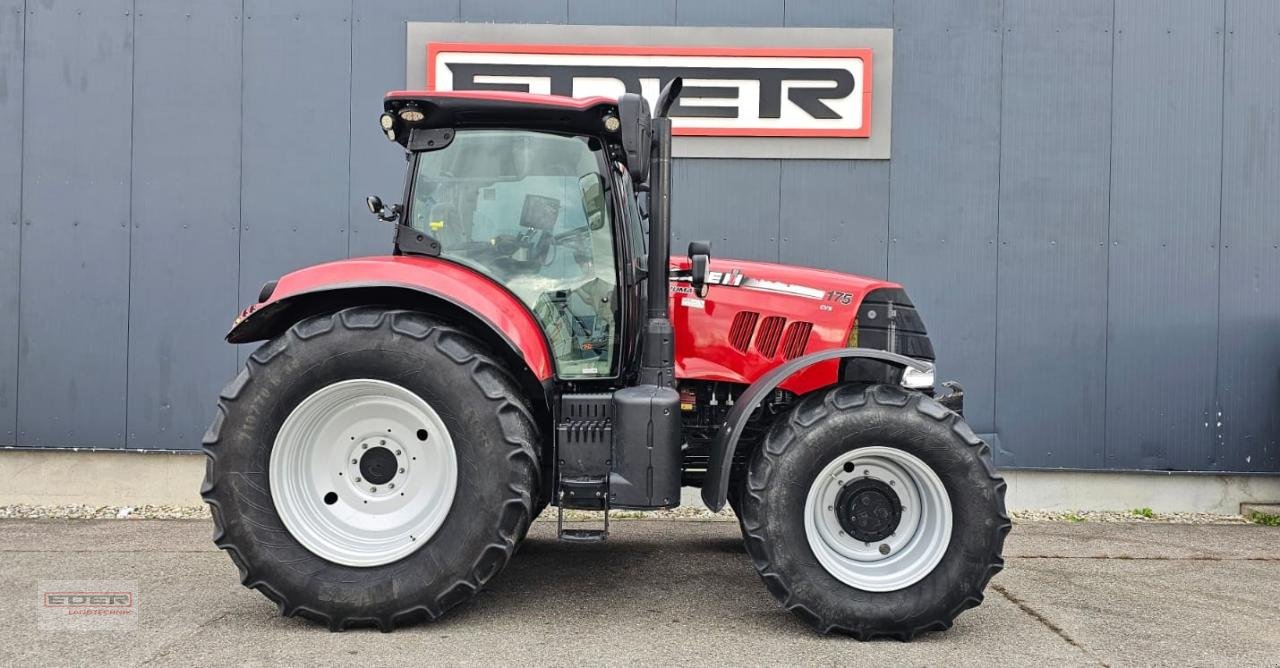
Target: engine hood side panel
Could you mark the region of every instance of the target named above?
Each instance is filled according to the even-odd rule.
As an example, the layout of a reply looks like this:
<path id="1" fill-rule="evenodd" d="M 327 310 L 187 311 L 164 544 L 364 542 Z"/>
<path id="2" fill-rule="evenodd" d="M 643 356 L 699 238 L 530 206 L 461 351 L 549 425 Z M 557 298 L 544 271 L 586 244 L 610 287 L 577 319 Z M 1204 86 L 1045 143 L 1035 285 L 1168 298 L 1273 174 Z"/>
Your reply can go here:
<path id="1" fill-rule="evenodd" d="M 801 267 L 728 259 L 713 259 L 709 268 L 708 292 L 705 298 L 696 297 L 687 279 L 688 259 L 672 259 L 673 278 L 670 295 L 672 320 L 676 335 L 676 374 L 678 378 L 750 384 L 789 359 L 822 350 L 845 347 L 865 295 L 876 289 L 901 289 L 896 283 L 852 275 Z M 780 388 L 801 394 L 838 381 L 840 362 L 834 360 L 814 365 L 783 382 Z"/>

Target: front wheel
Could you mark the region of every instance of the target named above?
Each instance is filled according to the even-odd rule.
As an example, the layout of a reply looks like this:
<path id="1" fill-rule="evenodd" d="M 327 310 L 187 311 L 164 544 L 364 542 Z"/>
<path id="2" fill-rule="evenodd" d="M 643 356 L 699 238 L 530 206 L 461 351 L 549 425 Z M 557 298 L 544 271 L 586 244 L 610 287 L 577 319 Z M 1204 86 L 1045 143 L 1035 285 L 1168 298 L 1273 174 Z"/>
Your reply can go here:
<path id="1" fill-rule="evenodd" d="M 994 470 L 989 449 L 958 416 L 929 397 L 890 386 L 843 385 L 805 397 L 771 429 L 750 460 L 740 505 L 742 527 L 748 552 L 771 594 L 821 633 L 840 632 L 862 639 L 888 636 L 907 641 L 921 631 L 947 629 L 959 613 L 980 603 L 988 580 L 1002 568 L 1001 546 L 1010 526 L 1004 507 L 1004 482 Z"/>

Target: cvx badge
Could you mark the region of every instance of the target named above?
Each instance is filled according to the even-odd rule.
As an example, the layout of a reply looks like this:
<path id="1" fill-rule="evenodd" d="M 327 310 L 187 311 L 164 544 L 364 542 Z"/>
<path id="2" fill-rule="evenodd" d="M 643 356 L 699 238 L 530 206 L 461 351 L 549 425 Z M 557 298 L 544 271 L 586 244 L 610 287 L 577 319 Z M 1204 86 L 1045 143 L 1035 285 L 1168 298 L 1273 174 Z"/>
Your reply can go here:
<path id="1" fill-rule="evenodd" d="M 870 137 L 872 101 L 872 50 L 868 48 L 777 48 L 671 46 L 461 43 L 430 42 L 427 57 L 427 88 L 433 90 L 501 90 L 584 97 L 596 95 L 615 97 L 624 92 L 641 93 L 652 105 L 663 85 L 678 75 L 684 78 L 683 93 L 672 111 L 674 135 L 764 137 Z"/>

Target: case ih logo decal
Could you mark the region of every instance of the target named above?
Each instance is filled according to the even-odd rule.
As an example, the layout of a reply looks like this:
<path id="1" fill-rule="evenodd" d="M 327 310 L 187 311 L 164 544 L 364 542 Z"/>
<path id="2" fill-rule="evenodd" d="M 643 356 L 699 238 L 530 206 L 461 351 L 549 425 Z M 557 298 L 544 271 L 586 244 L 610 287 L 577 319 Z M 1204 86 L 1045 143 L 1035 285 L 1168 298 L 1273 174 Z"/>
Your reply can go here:
<path id="1" fill-rule="evenodd" d="M 697 136 L 866 138 L 871 136 L 872 82 L 872 50 L 867 48 L 784 49 L 680 46 L 626 46 L 460 43 L 430 42 L 427 49 L 427 88 L 433 90 L 503 90 L 582 97 L 596 95 L 615 97 L 624 92 L 641 93 L 652 105 L 663 85 L 675 76 L 684 76 L 684 91 L 672 112 L 675 134 Z"/>

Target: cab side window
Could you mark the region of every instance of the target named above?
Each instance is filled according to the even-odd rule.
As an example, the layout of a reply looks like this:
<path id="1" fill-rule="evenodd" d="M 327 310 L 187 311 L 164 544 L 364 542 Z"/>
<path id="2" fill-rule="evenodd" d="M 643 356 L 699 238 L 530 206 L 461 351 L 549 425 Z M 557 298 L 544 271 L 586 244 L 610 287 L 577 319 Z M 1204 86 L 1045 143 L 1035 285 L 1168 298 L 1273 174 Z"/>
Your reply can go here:
<path id="1" fill-rule="evenodd" d="M 615 362 L 617 330 L 617 272 L 605 175 L 600 173 L 601 160 L 590 139 L 529 131 L 461 130 L 447 148 L 421 154 L 414 185 L 410 224 L 433 235 L 442 244 L 441 256 L 480 271 L 507 287 L 528 305 L 546 332 L 561 378 L 589 378 L 611 376 Z"/>

